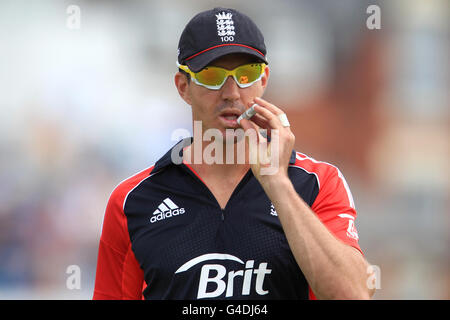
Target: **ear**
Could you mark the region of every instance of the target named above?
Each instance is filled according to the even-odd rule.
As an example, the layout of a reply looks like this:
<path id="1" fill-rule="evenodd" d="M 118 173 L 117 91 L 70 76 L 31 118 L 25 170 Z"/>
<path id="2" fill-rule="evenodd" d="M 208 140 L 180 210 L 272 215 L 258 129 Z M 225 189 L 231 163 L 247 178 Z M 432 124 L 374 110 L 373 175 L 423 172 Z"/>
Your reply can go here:
<path id="1" fill-rule="evenodd" d="M 190 93 L 189 88 L 190 84 L 185 74 L 180 73 L 182 72 L 177 72 L 175 75 L 174 79 L 175 85 L 181 98 L 188 104 L 191 105 Z"/>

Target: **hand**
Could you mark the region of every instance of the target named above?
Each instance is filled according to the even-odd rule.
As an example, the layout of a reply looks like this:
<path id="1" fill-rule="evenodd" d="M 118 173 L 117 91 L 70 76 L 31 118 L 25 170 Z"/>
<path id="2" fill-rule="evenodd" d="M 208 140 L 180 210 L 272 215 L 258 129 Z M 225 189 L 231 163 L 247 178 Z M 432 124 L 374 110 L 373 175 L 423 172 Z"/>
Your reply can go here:
<path id="1" fill-rule="evenodd" d="M 274 179 L 287 178 L 287 170 L 295 141 L 295 137 L 289 126 L 283 126 L 279 116 L 285 113 L 281 109 L 270 103 L 260 98 L 255 98 L 254 103 L 258 104 L 255 107 L 256 114 L 250 120 L 244 119 L 239 123 L 246 132 L 246 146 L 249 151 L 249 159 L 252 171 L 254 175 L 263 186 Z M 265 129 L 270 140 L 261 135 L 259 129 Z M 253 130 L 255 139 L 249 138 L 253 135 L 247 130 Z"/>

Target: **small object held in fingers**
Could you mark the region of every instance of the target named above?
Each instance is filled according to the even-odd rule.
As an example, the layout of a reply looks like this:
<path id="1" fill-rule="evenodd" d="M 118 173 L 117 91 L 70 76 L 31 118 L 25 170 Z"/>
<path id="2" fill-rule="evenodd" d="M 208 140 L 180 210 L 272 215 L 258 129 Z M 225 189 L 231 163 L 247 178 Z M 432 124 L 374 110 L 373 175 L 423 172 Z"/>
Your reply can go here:
<path id="1" fill-rule="evenodd" d="M 256 111 L 254 110 L 254 106 L 258 104 L 253 104 L 251 108 L 248 109 L 242 114 L 238 117 L 237 121 L 238 125 L 242 119 L 246 119 L 248 120 L 256 114 Z"/>

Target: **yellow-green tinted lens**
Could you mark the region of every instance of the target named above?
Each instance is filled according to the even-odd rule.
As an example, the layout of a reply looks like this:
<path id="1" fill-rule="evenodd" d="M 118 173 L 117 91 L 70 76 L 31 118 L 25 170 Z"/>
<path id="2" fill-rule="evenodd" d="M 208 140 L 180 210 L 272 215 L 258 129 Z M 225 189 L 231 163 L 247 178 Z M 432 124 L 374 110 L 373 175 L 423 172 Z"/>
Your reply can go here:
<path id="1" fill-rule="evenodd" d="M 259 78 L 262 72 L 262 65 L 260 64 L 249 64 L 238 67 L 236 71 L 236 78 L 239 83 L 242 84 L 252 83 L 253 82 Z"/>
<path id="2" fill-rule="evenodd" d="M 201 83 L 206 85 L 215 86 L 222 84 L 224 80 L 226 73 L 227 72 L 223 69 L 215 67 L 206 67 L 198 73 L 196 73 L 196 79 Z"/>

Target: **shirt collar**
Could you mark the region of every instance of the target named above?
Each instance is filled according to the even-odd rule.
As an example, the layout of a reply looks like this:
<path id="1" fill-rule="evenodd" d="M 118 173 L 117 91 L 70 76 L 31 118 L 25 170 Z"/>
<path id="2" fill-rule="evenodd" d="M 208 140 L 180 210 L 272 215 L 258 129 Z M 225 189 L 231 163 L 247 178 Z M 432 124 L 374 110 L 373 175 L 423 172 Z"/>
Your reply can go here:
<path id="1" fill-rule="evenodd" d="M 183 149 L 191 144 L 193 140 L 193 137 L 190 137 L 183 139 L 178 142 L 163 156 L 156 162 L 154 168 L 151 172 L 156 172 L 170 165 L 178 165 L 182 163 L 183 155 Z M 296 151 L 292 150 L 290 159 L 289 164 L 294 164 L 296 160 Z M 177 153 L 178 150 L 178 155 Z"/>

